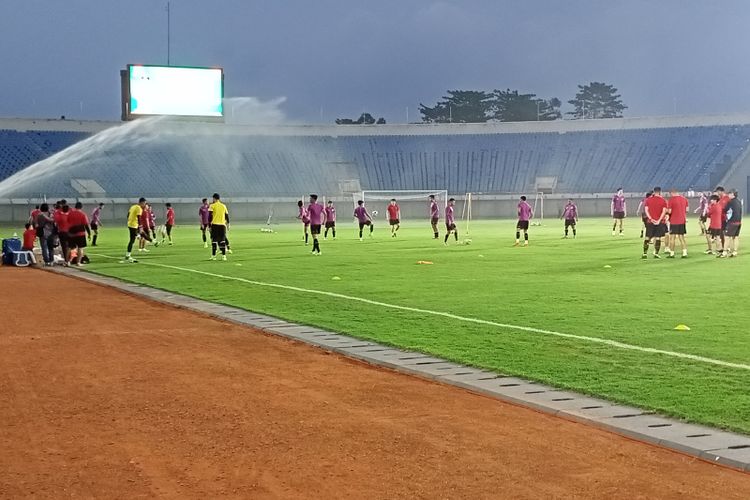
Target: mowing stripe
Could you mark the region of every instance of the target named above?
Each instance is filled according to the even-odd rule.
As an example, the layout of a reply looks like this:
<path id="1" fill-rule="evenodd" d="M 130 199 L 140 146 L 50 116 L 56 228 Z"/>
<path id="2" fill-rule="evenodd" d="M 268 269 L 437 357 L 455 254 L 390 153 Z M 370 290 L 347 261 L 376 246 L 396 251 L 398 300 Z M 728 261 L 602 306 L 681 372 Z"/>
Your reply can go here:
<path id="1" fill-rule="evenodd" d="M 617 348 L 662 355 L 731 368 L 750 370 L 750 365 L 736 363 L 690 354 L 645 347 L 602 338 L 572 334 L 524 326 L 500 323 L 484 319 L 462 316 L 450 313 L 388 303 L 332 292 L 310 289 L 287 285 L 263 282 L 176 266 L 147 262 L 140 262 L 141 264 L 192 273 L 264 287 L 280 289 L 324 296 L 363 303 L 391 309 L 400 310 L 448 318 L 459 321 L 521 331 L 541 334 L 577 340 L 606 345 Z M 120 260 L 120 258 L 102 254 L 91 254 L 111 259 Z"/>

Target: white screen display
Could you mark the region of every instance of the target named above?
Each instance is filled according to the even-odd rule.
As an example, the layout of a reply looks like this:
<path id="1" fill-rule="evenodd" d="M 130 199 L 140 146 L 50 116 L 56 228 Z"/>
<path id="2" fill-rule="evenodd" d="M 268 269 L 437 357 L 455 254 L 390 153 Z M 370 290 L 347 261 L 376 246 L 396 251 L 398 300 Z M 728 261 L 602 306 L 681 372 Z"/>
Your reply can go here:
<path id="1" fill-rule="evenodd" d="M 134 115 L 166 115 L 223 117 L 223 86 L 222 69 L 129 65 L 130 113 Z"/>

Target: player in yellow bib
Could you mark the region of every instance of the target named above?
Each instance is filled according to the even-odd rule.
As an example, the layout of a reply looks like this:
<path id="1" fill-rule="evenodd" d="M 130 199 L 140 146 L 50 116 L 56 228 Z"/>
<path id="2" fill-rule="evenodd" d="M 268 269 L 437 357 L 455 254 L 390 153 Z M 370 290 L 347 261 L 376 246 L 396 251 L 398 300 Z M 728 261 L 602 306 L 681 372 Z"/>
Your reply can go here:
<path id="1" fill-rule="evenodd" d="M 229 212 L 226 206 L 220 200 L 220 195 L 217 193 L 213 193 L 213 202 L 209 207 L 209 217 L 211 224 L 210 232 L 212 243 L 212 253 L 211 260 L 216 260 L 217 247 L 221 250 L 222 260 L 228 260 L 226 255 L 228 247 L 226 234 L 229 223 Z"/>
<path id="2" fill-rule="evenodd" d="M 128 211 L 127 225 L 129 232 L 129 241 L 125 258 L 126 261 L 131 262 L 136 262 L 136 260 L 131 257 L 132 248 L 137 236 L 138 236 L 140 229 L 140 219 L 143 213 L 143 210 L 146 204 L 146 198 L 141 197 L 138 203 L 131 206 Z"/>

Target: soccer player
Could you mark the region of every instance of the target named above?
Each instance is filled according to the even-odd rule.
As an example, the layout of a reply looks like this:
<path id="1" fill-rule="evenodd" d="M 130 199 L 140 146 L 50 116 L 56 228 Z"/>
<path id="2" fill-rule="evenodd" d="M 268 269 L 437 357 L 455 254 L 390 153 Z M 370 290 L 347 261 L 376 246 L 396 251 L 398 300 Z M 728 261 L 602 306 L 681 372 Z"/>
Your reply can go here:
<path id="1" fill-rule="evenodd" d="M 25 229 L 23 235 L 23 240 L 22 251 L 33 251 L 35 241 L 37 236 L 36 231 L 33 227 L 31 223 L 25 223 Z"/>
<path id="2" fill-rule="evenodd" d="M 712 245 L 707 254 L 716 253 L 717 257 L 723 255 L 723 250 L 724 248 L 721 236 L 723 232 L 722 228 L 723 224 L 723 211 L 720 203 L 720 196 L 715 194 L 710 197 L 708 209 L 709 225 L 708 232 L 710 239 L 710 245 Z"/>
<path id="3" fill-rule="evenodd" d="M 327 236 L 329 229 L 332 230 L 332 236 L 334 240 L 336 237 L 336 228 L 335 224 L 336 218 L 336 209 L 332 200 L 328 200 L 327 205 L 325 209 L 325 227 L 324 238 L 328 239 Z"/>
<path id="4" fill-rule="evenodd" d="M 447 246 L 448 244 L 447 242 L 451 233 L 455 234 L 454 235 L 455 241 L 458 241 L 458 231 L 455 223 L 454 210 L 455 200 L 454 198 L 450 198 L 446 207 L 445 212 L 445 218 L 446 232 L 444 240 L 444 245 Z"/>
<path id="5" fill-rule="evenodd" d="M 620 236 L 624 236 L 623 231 L 623 221 L 626 216 L 626 201 L 622 188 L 618 188 L 616 194 L 612 197 L 611 206 L 611 213 L 613 220 L 613 224 L 612 235 L 615 236 L 617 224 L 619 220 L 619 232 Z"/>
<path id="6" fill-rule="evenodd" d="M 40 212 L 37 216 L 35 223 L 37 230 L 37 236 L 39 237 L 42 256 L 45 266 L 53 266 L 54 236 L 54 220 L 49 211 L 49 205 L 43 202 L 40 206 Z"/>
<path id="7" fill-rule="evenodd" d="M 146 242 L 153 243 L 156 247 L 159 243 L 154 242 L 151 236 L 151 230 L 150 226 L 151 222 L 150 209 L 150 205 L 146 203 L 139 218 L 139 238 L 140 236 L 138 252 L 150 252 L 146 247 Z"/>
<path id="8" fill-rule="evenodd" d="M 303 223 L 304 229 L 304 237 L 305 245 L 308 245 L 309 237 L 309 233 L 308 233 L 310 222 L 309 216 L 302 200 L 298 200 L 298 214 L 297 218 Z"/>
<path id="9" fill-rule="evenodd" d="M 307 208 L 308 216 L 310 220 L 310 232 L 313 238 L 313 246 L 312 253 L 316 255 L 320 255 L 319 236 L 321 232 L 321 228 L 325 217 L 325 210 L 323 206 L 317 203 L 318 198 L 318 194 L 310 194 L 310 202 Z"/>
<path id="10" fill-rule="evenodd" d="M 37 224 L 38 217 L 41 212 L 40 205 L 35 205 L 35 209 L 30 212 L 30 217 L 29 222 L 34 230 L 37 232 L 37 235 L 40 239 L 40 246 L 41 242 L 40 228 Z"/>
<path id="11" fill-rule="evenodd" d="M 202 204 L 199 209 L 200 228 L 202 235 L 202 240 L 204 244 L 204 248 L 208 248 L 208 244 L 206 235 L 206 231 L 210 225 L 209 204 L 207 198 L 202 198 Z"/>
<path id="12" fill-rule="evenodd" d="M 33 251 L 34 244 L 37 237 L 37 231 L 33 227 L 32 223 L 25 223 L 25 229 L 22 236 L 22 250 L 24 251 L 31 252 L 30 256 L 30 260 L 32 264 L 36 264 L 36 260 Z"/>
<path id="13" fill-rule="evenodd" d="M 666 233 L 667 201 L 661 196 L 661 187 L 654 187 L 652 195 L 646 200 L 644 209 L 648 220 L 644 242 L 642 258 L 646 260 L 650 243 L 654 241 L 654 258 L 661 258 L 659 254 L 661 247 L 662 239 Z"/>
<path id="14" fill-rule="evenodd" d="M 357 206 L 354 211 L 354 217 L 358 220 L 359 228 L 359 238 L 362 242 L 363 229 L 365 226 L 369 226 L 369 234 L 371 238 L 372 236 L 374 228 L 370 215 L 364 205 L 364 200 L 357 200 Z"/>
<path id="15" fill-rule="evenodd" d="M 717 186 L 714 193 L 719 196 L 719 200 L 718 204 L 720 205 L 723 213 L 723 219 L 722 232 L 720 237 L 722 245 L 723 250 L 725 246 L 725 234 L 724 232 L 726 228 L 726 213 L 727 215 L 726 207 L 730 200 L 723 186 Z"/>
<path id="16" fill-rule="evenodd" d="M 125 257 L 125 261 L 133 263 L 137 261 L 131 257 L 133 245 L 140 231 L 140 219 L 146 204 L 146 198 L 141 197 L 137 204 L 132 205 L 128 211 L 127 225 L 129 232 L 129 241 Z"/>
<path id="17" fill-rule="evenodd" d="M 71 249 L 76 249 L 76 256 L 75 265 L 80 267 L 84 254 L 84 250 L 87 245 L 87 233 L 90 237 L 91 231 L 88 218 L 83 210 L 83 205 L 80 201 L 75 204 L 74 209 L 70 212 L 68 217 L 69 229 L 69 240 Z"/>
<path id="18" fill-rule="evenodd" d="M 217 247 L 221 250 L 223 262 L 227 260 L 226 235 L 229 223 L 229 213 L 227 207 L 220 200 L 220 194 L 214 193 L 212 197 L 213 203 L 209 206 L 210 222 L 210 230 L 212 245 L 212 255 L 210 260 L 216 260 Z"/>
<path id="19" fill-rule="evenodd" d="M 643 199 L 639 203 L 639 205 L 637 210 L 637 214 L 641 216 L 642 224 L 640 238 L 644 238 L 644 233 L 648 223 L 648 219 L 645 213 L 645 203 L 648 198 L 653 194 L 651 190 L 645 194 Z"/>
<path id="20" fill-rule="evenodd" d="M 152 205 L 148 204 L 148 218 L 149 228 L 152 238 L 156 247 L 157 245 L 158 247 L 156 227 L 157 229 L 156 217 L 154 209 Z"/>
<path id="21" fill-rule="evenodd" d="M 101 227 L 101 213 L 104 203 L 99 203 L 98 205 L 92 212 L 90 220 L 90 227 L 91 231 L 90 235 L 92 243 L 92 246 L 97 246 L 98 232 L 99 227 Z"/>
<path id="22" fill-rule="evenodd" d="M 430 214 L 431 224 L 433 231 L 434 235 L 434 239 L 439 239 L 439 233 L 438 226 L 440 214 L 439 207 L 434 195 L 429 195 L 430 209 Z"/>
<path id="23" fill-rule="evenodd" d="M 738 254 L 739 240 L 742 218 L 742 204 L 738 196 L 738 190 L 731 190 L 728 196 L 730 199 L 723 212 L 726 216 L 725 243 L 725 252 L 721 253 L 725 257 L 736 257 Z"/>
<path id="24" fill-rule="evenodd" d="M 69 224 L 68 220 L 69 214 L 69 207 L 64 199 L 60 201 L 60 209 L 55 211 L 54 216 L 55 225 L 57 226 L 58 237 L 64 261 L 64 266 L 68 266 L 70 256 L 69 237 L 68 233 L 69 229 Z"/>
<path id="25" fill-rule="evenodd" d="M 35 205 L 35 208 L 30 212 L 29 223 L 34 227 L 35 222 L 39 213 L 41 212 L 40 207 L 40 205 Z"/>
<path id="26" fill-rule="evenodd" d="M 564 232 L 564 238 L 568 238 L 569 232 L 569 228 L 572 226 L 573 238 L 576 238 L 576 226 L 578 218 L 577 207 L 572 199 L 568 199 L 568 201 L 564 208 L 562 213 L 561 218 L 565 220 Z"/>
<path id="27" fill-rule="evenodd" d="M 694 212 L 694 213 L 699 215 L 699 226 L 701 230 L 701 234 L 707 234 L 707 230 L 706 226 L 708 205 L 708 197 L 706 193 L 700 192 L 699 205 Z"/>
<path id="28" fill-rule="evenodd" d="M 670 225 L 670 232 L 668 236 L 667 250 L 669 254 L 667 258 L 674 258 L 675 254 L 676 243 L 679 240 L 682 251 L 682 258 L 688 257 L 686 238 L 685 239 L 688 208 L 689 204 L 687 199 L 681 195 L 673 188 L 670 193 L 670 197 L 668 201 L 668 209 Z"/>
<path id="29" fill-rule="evenodd" d="M 173 241 L 171 232 L 173 227 L 175 223 L 175 213 L 171 203 L 166 203 L 166 222 L 165 226 L 166 232 L 166 237 L 168 238 L 170 246 L 173 245 Z M 163 233 L 162 238 L 162 243 L 164 243 L 165 238 Z"/>
<path id="30" fill-rule="evenodd" d="M 533 217 L 533 211 L 531 207 L 527 202 L 527 196 L 521 196 L 517 207 L 518 219 L 516 230 L 516 240 L 514 246 L 520 246 L 520 231 L 524 231 L 524 246 L 528 246 L 529 242 L 528 232 L 530 219 Z"/>
<path id="31" fill-rule="evenodd" d="M 400 227 L 400 209 L 395 199 L 391 199 L 387 208 L 389 224 L 391 228 L 392 237 L 396 237 L 398 231 Z"/>

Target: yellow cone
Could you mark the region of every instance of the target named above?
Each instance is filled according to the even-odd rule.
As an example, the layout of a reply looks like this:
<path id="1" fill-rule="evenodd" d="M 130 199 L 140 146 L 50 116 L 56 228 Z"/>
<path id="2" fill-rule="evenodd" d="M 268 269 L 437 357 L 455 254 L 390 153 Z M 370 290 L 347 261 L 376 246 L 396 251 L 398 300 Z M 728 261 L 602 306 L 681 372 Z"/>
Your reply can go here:
<path id="1" fill-rule="evenodd" d="M 683 331 L 690 331 L 690 329 L 687 325 L 683 324 L 678 324 L 674 329 L 674 330 Z"/>

